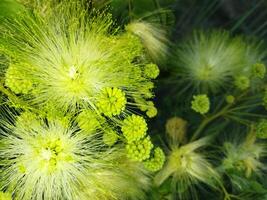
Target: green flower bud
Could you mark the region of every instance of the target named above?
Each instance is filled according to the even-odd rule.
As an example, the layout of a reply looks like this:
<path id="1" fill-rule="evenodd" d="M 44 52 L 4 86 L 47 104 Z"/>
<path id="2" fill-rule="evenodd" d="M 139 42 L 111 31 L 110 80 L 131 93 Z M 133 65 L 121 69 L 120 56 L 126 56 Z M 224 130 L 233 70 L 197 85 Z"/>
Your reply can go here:
<path id="1" fill-rule="evenodd" d="M 157 65 L 152 63 L 145 65 L 144 70 L 144 74 L 146 77 L 154 79 L 158 77 L 159 73 L 159 69 Z"/>
<path id="2" fill-rule="evenodd" d="M 195 111 L 201 114 L 204 114 L 208 112 L 210 108 L 210 102 L 208 96 L 206 94 L 203 94 L 199 95 L 195 95 L 193 96 L 193 100 L 191 102 L 191 108 Z"/>
<path id="3" fill-rule="evenodd" d="M 152 172 L 155 172 L 159 170 L 163 167 L 165 160 L 165 155 L 162 149 L 158 147 L 154 150 L 154 154 L 153 157 L 148 160 L 144 162 L 144 165 L 146 169 Z"/>
<path id="4" fill-rule="evenodd" d="M 235 97 L 232 95 L 227 95 L 226 98 L 226 102 L 229 104 L 233 104 L 235 100 Z"/>
<path id="5" fill-rule="evenodd" d="M 234 84 L 238 89 L 243 90 L 248 89 L 250 86 L 250 81 L 248 77 L 244 76 L 239 76 L 235 78 Z"/>
<path id="6" fill-rule="evenodd" d="M 130 115 L 132 116 L 127 117 L 123 122 L 122 128 L 121 129 L 124 136 L 127 140 L 129 142 L 137 141 L 145 137 L 147 129 L 147 124 L 144 118 L 140 116 L 134 115 Z"/>
<path id="7" fill-rule="evenodd" d="M 252 68 L 252 72 L 253 76 L 258 78 L 263 79 L 265 75 L 266 71 L 266 66 L 262 63 L 257 63 L 253 65 Z"/>
<path id="8" fill-rule="evenodd" d="M 151 141 L 149 136 L 147 136 L 147 137 L 141 140 L 132 142 L 127 144 L 126 147 L 127 156 L 131 159 L 137 161 L 143 161 L 149 158 L 150 157 L 150 153 L 153 147 L 153 145 Z"/>
<path id="9" fill-rule="evenodd" d="M 261 121 L 257 124 L 256 129 L 256 133 L 257 137 L 263 139 L 267 139 L 267 119 L 266 121 L 265 119 Z"/>
<path id="10" fill-rule="evenodd" d="M 115 131 L 111 130 L 108 130 L 110 131 L 104 133 L 103 136 L 103 141 L 106 145 L 111 146 L 112 146 L 117 142 L 118 138 L 118 136 Z"/>

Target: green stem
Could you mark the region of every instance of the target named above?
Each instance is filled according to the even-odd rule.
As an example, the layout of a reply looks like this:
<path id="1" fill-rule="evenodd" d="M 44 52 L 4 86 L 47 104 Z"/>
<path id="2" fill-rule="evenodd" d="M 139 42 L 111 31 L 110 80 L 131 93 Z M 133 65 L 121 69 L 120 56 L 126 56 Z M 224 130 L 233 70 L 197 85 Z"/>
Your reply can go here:
<path id="1" fill-rule="evenodd" d="M 226 105 L 220 112 L 219 112 L 204 119 L 198 128 L 194 133 L 190 141 L 194 141 L 199 135 L 206 126 L 212 121 L 225 114 L 231 106 L 231 104 Z"/>
<path id="2" fill-rule="evenodd" d="M 215 114 L 205 118 L 201 123 L 197 129 L 193 134 L 193 135 L 190 140 L 191 141 L 193 141 L 197 139 L 199 135 L 206 126 L 212 121 L 226 114 L 229 110 L 233 104 L 227 104 L 226 106 L 221 109 L 222 110 L 217 113 L 215 113 Z M 247 94 L 248 91 L 245 91 L 236 98 L 236 101 L 240 99 Z"/>

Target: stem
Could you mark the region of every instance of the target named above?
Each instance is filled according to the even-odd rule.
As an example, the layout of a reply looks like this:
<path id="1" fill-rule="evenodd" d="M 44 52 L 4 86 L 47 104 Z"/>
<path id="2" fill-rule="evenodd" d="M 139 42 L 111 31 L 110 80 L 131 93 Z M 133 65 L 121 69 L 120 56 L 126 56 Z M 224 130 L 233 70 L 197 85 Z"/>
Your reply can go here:
<path id="1" fill-rule="evenodd" d="M 191 141 L 192 141 L 196 140 L 199 135 L 206 126 L 212 121 L 223 115 L 225 115 L 229 110 L 233 104 L 227 104 L 226 106 L 222 108 L 219 112 L 215 114 L 205 118 L 201 123 L 197 129 L 193 134 L 193 135 L 190 140 Z M 245 91 L 236 98 L 236 101 L 240 99 L 247 94 L 247 91 Z"/>
<path id="2" fill-rule="evenodd" d="M 231 106 L 231 104 L 226 105 L 220 112 L 219 112 L 206 118 L 203 120 L 198 128 L 194 133 L 190 141 L 192 141 L 196 139 L 204 128 L 212 121 L 225 114 Z"/>

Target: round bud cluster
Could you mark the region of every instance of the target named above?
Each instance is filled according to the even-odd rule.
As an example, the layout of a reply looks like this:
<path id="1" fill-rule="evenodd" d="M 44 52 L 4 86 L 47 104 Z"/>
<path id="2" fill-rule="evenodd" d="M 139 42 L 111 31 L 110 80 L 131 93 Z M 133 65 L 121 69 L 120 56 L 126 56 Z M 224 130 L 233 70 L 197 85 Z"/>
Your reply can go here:
<path id="1" fill-rule="evenodd" d="M 158 147 L 154 150 L 154 154 L 153 157 L 148 160 L 144 162 L 144 166 L 147 167 L 145 168 L 152 172 L 155 172 L 159 170 L 163 167 L 165 160 L 165 155 L 162 149 Z"/>
<path id="2" fill-rule="evenodd" d="M 263 79 L 265 75 L 266 71 L 266 66 L 262 63 L 257 63 L 255 64 L 254 64 L 252 68 L 252 72 L 253 76 L 258 78 Z"/>
<path id="3" fill-rule="evenodd" d="M 132 115 L 123 120 L 123 124 L 121 129 L 123 134 L 127 141 L 128 142 L 132 142 L 137 141 L 145 137 L 147 129 L 147 124 L 144 118 L 140 116 L 134 115 Z"/>
<path id="4" fill-rule="evenodd" d="M 201 94 L 199 95 L 195 95 L 193 96 L 193 100 L 191 102 L 191 108 L 195 111 L 201 114 L 204 114 L 208 112 L 210 108 L 210 102 L 208 96 L 205 94 Z"/>
<path id="5" fill-rule="evenodd" d="M 106 145 L 111 146 L 112 146 L 117 142 L 118 138 L 118 136 L 116 132 L 111 129 L 108 129 L 110 130 L 104 132 L 103 137 L 103 141 Z"/>
<path id="6" fill-rule="evenodd" d="M 108 87 L 108 88 L 103 89 L 98 100 L 98 107 L 103 114 L 109 117 L 116 115 L 119 115 L 125 108 L 127 100 L 126 101 L 125 93 L 120 89 L 116 88 L 112 88 Z"/>
<path id="7" fill-rule="evenodd" d="M 149 136 L 147 136 L 147 137 L 138 141 L 135 141 L 127 144 L 126 147 L 127 156 L 131 159 L 135 160 L 136 161 L 143 161 L 149 158 L 150 157 L 150 153 L 154 145 L 152 143 Z"/>
<path id="8" fill-rule="evenodd" d="M 267 120 L 263 120 L 259 122 L 256 127 L 256 133 L 257 137 L 263 139 L 267 139 Z"/>
<path id="9" fill-rule="evenodd" d="M 90 133 L 93 133 L 99 126 L 100 128 L 100 121 L 98 116 L 92 111 L 88 109 L 86 110 L 84 110 L 78 115 L 76 120 L 78 124 L 81 129 Z"/>
<path id="10" fill-rule="evenodd" d="M 229 104 L 233 104 L 235 100 L 235 97 L 232 95 L 227 95 L 226 98 L 226 102 Z"/>
<path id="11" fill-rule="evenodd" d="M 242 76 L 237 76 L 234 81 L 234 85 L 239 89 L 241 90 L 245 90 L 249 88 L 250 86 L 250 81 L 248 77 L 241 75 Z"/>
<path id="12" fill-rule="evenodd" d="M 10 65 L 7 70 L 5 76 L 5 85 L 11 89 L 14 93 L 19 94 L 28 94 L 31 89 L 32 89 L 33 85 L 32 81 L 26 78 L 25 74 L 15 65 Z"/>
<path id="13" fill-rule="evenodd" d="M 157 65 L 152 63 L 145 65 L 144 68 L 144 74 L 146 77 L 154 79 L 158 77 L 159 73 L 159 69 Z"/>

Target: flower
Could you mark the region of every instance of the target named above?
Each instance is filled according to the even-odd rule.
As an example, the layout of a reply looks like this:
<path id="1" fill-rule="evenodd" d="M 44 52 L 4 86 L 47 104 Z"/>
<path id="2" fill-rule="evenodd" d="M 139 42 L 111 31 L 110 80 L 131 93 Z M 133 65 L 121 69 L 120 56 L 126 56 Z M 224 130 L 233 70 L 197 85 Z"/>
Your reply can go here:
<path id="1" fill-rule="evenodd" d="M 224 31 L 213 31 L 211 32 L 195 32 L 191 39 L 178 46 L 172 62 L 178 74 L 180 79 L 184 82 L 188 83 L 188 81 L 200 92 L 217 92 L 220 88 L 224 87 L 231 78 L 240 72 L 244 65 L 244 59 L 246 52 L 246 46 L 242 40 L 243 39 L 231 37 L 230 34 Z"/>
<path id="2" fill-rule="evenodd" d="M 124 120 L 121 129 L 124 136 L 127 140 L 127 142 L 130 142 L 137 141 L 145 137 L 146 136 L 147 126 L 145 119 L 143 117 L 135 115 L 131 115 Z"/>
<path id="3" fill-rule="evenodd" d="M 152 59 L 158 61 L 163 58 L 167 55 L 167 45 L 166 45 L 168 42 L 165 31 L 162 29 L 158 28 L 153 24 L 143 21 L 136 21 L 132 22 L 125 27 L 128 32 L 138 36 L 142 41 Z"/>
<path id="4" fill-rule="evenodd" d="M 163 167 L 165 160 L 165 155 L 161 148 L 157 147 L 154 151 L 153 155 L 149 160 L 145 161 L 144 160 L 144 164 L 145 168 L 152 172 L 154 172 L 158 171 Z"/>
<path id="5" fill-rule="evenodd" d="M 266 71 L 266 66 L 262 63 L 257 63 L 253 65 L 252 68 L 252 73 L 254 77 L 259 77 L 257 78 L 263 79 L 265 75 Z"/>
<path id="6" fill-rule="evenodd" d="M 224 158 L 222 163 L 225 170 L 229 173 L 234 169 L 234 170 L 243 172 L 246 177 L 249 178 L 252 174 L 254 172 L 258 173 L 262 169 L 264 169 L 264 165 L 265 164 L 261 163 L 260 158 L 265 154 L 265 150 L 263 145 L 259 143 L 256 143 L 256 138 L 254 134 L 255 133 L 249 133 L 246 138 L 242 143 L 235 143 L 225 142 L 224 146 L 224 150 L 225 158 Z"/>
<path id="7" fill-rule="evenodd" d="M 143 161 L 149 158 L 150 157 L 150 153 L 153 147 L 153 145 L 151 141 L 149 136 L 146 137 L 146 138 L 136 141 L 132 142 L 127 144 L 126 147 L 127 156 L 131 159 L 137 161 Z"/>
<path id="8" fill-rule="evenodd" d="M 117 88 L 105 88 L 101 93 L 99 98 L 98 100 L 98 104 L 97 104 L 100 110 L 104 115 L 109 116 L 118 115 L 123 111 L 124 111 L 126 104 L 126 100 L 125 93 L 121 90 Z"/>
<path id="9" fill-rule="evenodd" d="M 14 126 L 11 121 L 1 121 L 1 125 L 9 128 L 1 129 L 1 137 L 0 156 L 1 160 L 0 187 L 5 188 L 13 194 L 15 199 L 23 199 L 27 200 L 34 199 L 38 200 L 47 199 L 51 200 L 58 199 L 66 199 L 70 200 L 79 199 L 91 199 L 92 197 L 97 200 L 104 199 L 138 199 L 144 197 L 144 190 L 148 185 L 148 179 L 144 170 L 140 167 L 138 163 L 131 163 L 120 148 L 112 148 L 105 150 L 101 141 L 97 134 L 91 135 L 85 134 L 83 131 L 72 125 L 66 128 L 56 121 L 48 121 L 25 128 L 25 126 Z M 132 187 L 129 193 L 122 193 L 121 190 L 125 190 L 130 186 Z M 127 169 L 135 169 L 134 173 Z"/>
<path id="10" fill-rule="evenodd" d="M 242 76 L 237 76 L 235 79 L 234 84 L 238 89 L 243 90 L 248 89 L 250 86 L 250 81 L 248 77 L 241 75 Z"/>
<path id="11" fill-rule="evenodd" d="M 162 183 L 170 177 L 173 185 L 173 194 L 178 194 L 179 199 L 189 199 L 189 196 L 194 196 L 195 190 L 194 185 L 200 182 L 202 182 L 212 187 L 216 187 L 216 182 L 220 181 L 220 177 L 211 164 L 204 155 L 196 151 L 200 148 L 208 144 L 208 138 L 203 138 L 198 140 L 179 147 L 180 146 L 172 146 L 169 154 L 166 159 L 166 162 L 162 170 L 159 171 L 156 175 L 154 181 L 159 187 Z"/>
<path id="12" fill-rule="evenodd" d="M 175 144 L 177 145 L 183 143 L 186 139 L 187 125 L 189 124 L 184 119 L 177 117 L 173 117 L 169 119 L 168 119 L 165 125 L 166 130 L 166 134 L 167 134 L 171 143 L 171 144 Z"/>
<path id="13" fill-rule="evenodd" d="M 4 56 L 11 58 L 11 63 L 16 63 L 9 66 L 6 75 L 6 85 L 12 89 L 17 93 L 23 93 L 22 97 L 32 105 L 41 105 L 40 108 L 46 108 L 42 105 L 52 104 L 57 110 L 67 112 L 73 114 L 79 112 L 79 109 L 90 109 L 97 113 L 101 113 L 106 116 L 111 118 L 123 113 L 131 112 L 126 105 L 126 96 L 133 106 L 137 106 L 132 100 L 138 97 L 145 101 L 153 97 L 152 89 L 153 85 L 152 80 L 158 72 L 154 67 L 150 74 L 154 73 L 152 78 L 147 76 L 145 65 L 150 62 L 150 58 L 144 54 L 144 47 L 138 37 L 128 32 L 117 31 L 119 27 L 114 27 L 111 14 L 105 14 L 98 11 L 93 11 L 89 12 L 80 2 L 64 3 L 54 2 L 45 9 L 45 13 L 41 13 L 39 6 L 35 13 L 27 12 L 20 13 L 18 20 L 5 21 L 1 27 L 3 37 L 0 38 L 1 48 L 0 53 Z M 16 81 L 14 76 L 18 76 L 19 71 L 23 76 Z M 34 83 L 28 84 L 28 80 L 34 81 Z M 58 21 L 64 22 L 59 26 Z M 3 62 L 8 65 L 8 60 Z M 154 38 L 153 43 L 158 41 Z M 77 12 L 82 14 L 77 16 Z M 151 34 L 150 32 L 145 35 Z"/>
<path id="14" fill-rule="evenodd" d="M 195 95 L 193 96 L 193 100 L 191 102 L 191 108 L 195 111 L 201 114 L 204 114 L 208 112 L 210 108 L 210 102 L 208 96 L 206 94 L 203 94 L 199 95 Z"/>

